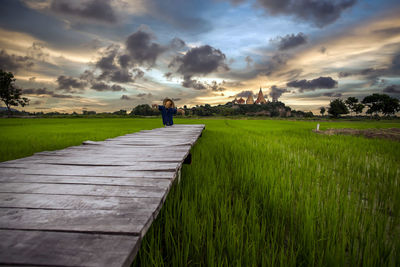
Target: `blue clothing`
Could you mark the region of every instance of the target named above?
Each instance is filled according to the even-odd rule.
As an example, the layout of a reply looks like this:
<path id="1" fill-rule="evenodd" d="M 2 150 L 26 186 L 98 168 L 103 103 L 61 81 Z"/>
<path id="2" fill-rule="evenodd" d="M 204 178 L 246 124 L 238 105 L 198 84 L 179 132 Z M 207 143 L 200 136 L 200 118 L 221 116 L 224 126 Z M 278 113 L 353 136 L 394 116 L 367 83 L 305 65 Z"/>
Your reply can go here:
<path id="1" fill-rule="evenodd" d="M 161 112 L 162 116 L 163 124 L 168 126 L 173 125 L 173 114 L 175 114 L 177 113 L 177 109 L 175 108 L 168 108 L 168 109 L 164 106 L 163 105 L 159 105 L 158 108 Z"/>

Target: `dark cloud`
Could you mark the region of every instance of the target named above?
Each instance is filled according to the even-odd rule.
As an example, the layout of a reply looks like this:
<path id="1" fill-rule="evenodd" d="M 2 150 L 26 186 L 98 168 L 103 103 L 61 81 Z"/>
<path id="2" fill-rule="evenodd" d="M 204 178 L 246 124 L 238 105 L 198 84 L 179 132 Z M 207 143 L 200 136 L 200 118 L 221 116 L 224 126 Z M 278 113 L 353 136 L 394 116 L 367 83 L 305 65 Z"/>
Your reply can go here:
<path id="1" fill-rule="evenodd" d="M 227 88 L 223 87 L 225 85 L 225 81 L 223 81 L 220 83 L 219 83 L 216 81 L 212 81 L 210 85 L 208 85 L 211 90 L 214 91 L 225 91 L 226 89 Z"/>
<path id="2" fill-rule="evenodd" d="M 384 94 L 385 93 L 394 94 L 400 94 L 400 85 L 393 85 L 395 84 L 388 86 L 383 89 Z"/>
<path id="3" fill-rule="evenodd" d="M 326 47 L 322 46 L 319 50 L 323 55 L 326 51 L 327 50 Z"/>
<path id="4" fill-rule="evenodd" d="M 235 97 L 243 97 L 247 98 L 250 94 L 251 95 L 255 96 L 253 92 L 249 90 L 245 90 L 243 91 L 242 91 L 235 95 Z"/>
<path id="5" fill-rule="evenodd" d="M 153 97 L 153 94 L 149 93 L 138 93 L 136 96 L 136 97 L 141 98 L 149 97 Z"/>
<path id="6" fill-rule="evenodd" d="M 73 93 L 77 91 L 73 89 L 83 90 L 87 84 L 87 82 L 82 80 L 67 76 L 62 75 L 58 77 L 56 81 L 58 85 L 57 89 L 62 90 Z"/>
<path id="7" fill-rule="evenodd" d="M 126 89 L 120 86 L 115 84 L 111 86 L 103 82 L 96 82 L 92 84 L 91 89 L 93 89 L 97 91 L 126 91 Z"/>
<path id="8" fill-rule="evenodd" d="M 60 0 L 53 0 L 50 5 L 50 10 L 55 12 L 61 14 L 77 17 L 83 19 L 88 19 L 103 22 L 109 23 L 113 23 L 117 22 L 117 17 L 115 12 L 112 6 L 110 5 L 111 1 L 105 0 L 96 0 L 82 1 Z"/>
<path id="9" fill-rule="evenodd" d="M 356 3 L 356 0 L 336 0 L 332 1 L 326 0 L 295 0 L 257 0 L 259 5 L 267 10 L 267 12 L 273 15 L 292 15 L 300 19 L 305 21 L 309 21 L 319 27 L 323 27 L 336 21 L 340 17 L 342 12 L 351 7 Z"/>
<path id="10" fill-rule="evenodd" d="M 400 35 L 400 27 L 391 27 L 389 28 L 388 28 L 376 30 L 373 31 L 373 34 L 377 34 L 387 36 L 389 37 L 392 36 Z"/>
<path id="11" fill-rule="evenodd" d="M 338 76 L 342 78 L 348 77 L 351 76 L 364 76 L 368 79 L 373 80 L 377 80 L 378 77 L 385 76 L 392 77 L 396 77 L 400 75 L 400 53 L 394 55 L 390 63 L 387 67 L 379 68 L 367 68 L 359 70 L 353 71 L 347 71 L 339 72 Z"/>
<path id="12" fill-rule="evenodd" d="M 177 72 L 183 75 L 184 80 L 182 83 L 183 86 L 189 88 L 193 88 L 198 90 L 202 90 L 208 88 L 203 84 L 191 78 L 194 76 L 204 76 L 213 72 L 217 72 L 223 70 L 230 70 L 226 62 L 226 58 L 225 54 L 218 49 L 216 49 L 208 45 L 203 46 L 197 47 L 191 49 L 184 55 L 175 57 L 173 61 L 170 63 L 169 67 L 177 66 Z"/>
<path id="13" fill-rule="evenodd" d="M 335 97 L 341 97 L 342 95 L 342 93 L 328 92 L 324 93 L 323 92 L 322 96 Z"/>
<path id="14" fill-rule="evenodd" d="M 269 96 L 274 100 L 272 101 L 277 101 L 282 94 L 286 92 L 290 92 L 285 88 L 279 88 L 275 85 L 273 85 L 270 89 Z"/>
<path id="15" fill-rule="evenodd" d="M 49 53 L 47 53 L 43 51 L 45 47 L 43 44 L 35 42 L 33 42 L 31 47 L 29 47 L 27 51 L 27 55 L 31 58 L 41 61 L 46 61 L 49 57 Z"/>
<path id="16" fill-rule="evenodd" d="M 62 94 L 58 94 L 53 91 L 49 90 L 46 88 L 31 88 L 27 89 L 23 89 L 22 92 L 23 94 L 36 95 L 45 95 L 50 96 L 56 98 L 81 98 L 78 96 L 68 95 Z"/>
<path id="17" fill-rule="evenodd" d="M 182 82 L 182 86 L 188 88 L 192 88 L 196 90 L 203 90 L 207 89 L 207 86 L 204 84 L 196 80 L 191 78 L 191 76 L 184 76 L 184 80 Z"/>
<path id="18" fill-rule="evenodd" d="M 131 98 L 130 97 L 126 95 L 122 95 L 120 99 L 123 100 L 131 100 Z"/>
<path id="19" fill-rule="evenodd" d="M 316 89 L 320 88 L 329 89 L 337 87 L 338 83 L 338 82 L 330 77 L 321 77 L 311 80 L 304 80 L 306 79 L 292 81 L 287 83 L 287 86 L 290 87 L 299 88 L 299 92 L 309 91 L 313 91 Z"/>
<path id="20" fill-rule="evenodd" d="M 247 67 L 250 67 L 254 61 L 250 56 L 246 56 L 245 58 L 246 64 L 247 62 Z"/>
<path id="21" fill-rule="evenodd" d="M 129 36 L 126 41 L 126 48 L 130 56 L 130 60 L 137 64 L 142 65 L 146 64 L 150 67 L 154 66 L 158 56 L 166 50 L 166 48 L 152 41 L 155 37 L 151 34 L 141 30 L 139 30 Z"/>
<path id="22" fill-rule="evenodd" d="M 0 52 L 0 69 L 4 70 L 5 71 L 10 71 L 15 72 L 19 70 L 19 69 L 28 68 L 32 67 L 35 64 L 32 62 L 32 58 L 31 58 L 27 56 L 19 56 L 12 54 L 8 54 L 3 48 Z"/>
<path id="23" fill-rule="evenodd" d="M 294 34 L 289 34 L 283 37 L 279 37 L 277 38 L 279 51 L 291 49 L 296 47 L 307 43 L 307 37 L 301 32 L 296 35 Z"/>
<path id="24" fill-rule="evenodd" d="M 181 49 L 186 47 L 186 43 L 182 40 L 179 38 L 176 37 L 172 39 L 170 43 L 170 47 L 173 49 Z"/>
<path id="25" fill-rule="evenodd" d="M 169 80 L 171 80 L 173 73 L 171 72 L 166 72 L 168 73 L 164 73 L 164 77 L 165 77 Z"/>

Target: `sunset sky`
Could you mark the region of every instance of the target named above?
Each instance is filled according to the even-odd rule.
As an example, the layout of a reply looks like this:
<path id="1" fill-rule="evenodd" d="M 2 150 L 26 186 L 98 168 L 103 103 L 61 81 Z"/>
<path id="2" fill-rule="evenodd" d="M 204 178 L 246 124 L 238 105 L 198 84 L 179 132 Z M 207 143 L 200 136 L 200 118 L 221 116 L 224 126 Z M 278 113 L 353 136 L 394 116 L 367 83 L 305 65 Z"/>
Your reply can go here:
<path id="1" fill-rule="evenodd" d="M 174 98 L 178 106 L 204 104 L 222 104 L 233 100 L 235 96 L 246 96 L 251 92 L 256 95 L 260 87 L 270 100 L 273 95 L 293 109 L 316 112 L 336 97 L 346 98 L 352 95 L 360 99 L 369 94 L 383 92 L 395 97 L 400 98 L 400 1 L 322 0 L 80 0 L 2 0 L 0 12 L 0 69 L 13 72 L 17 80 L 16 84 L 31 101 L 24 109 L 30 111 L 81 112 L 85 109 L 99 112 L 126 109 L 130 111 L 135 105 L 158 103 L 165 97 Z"/>

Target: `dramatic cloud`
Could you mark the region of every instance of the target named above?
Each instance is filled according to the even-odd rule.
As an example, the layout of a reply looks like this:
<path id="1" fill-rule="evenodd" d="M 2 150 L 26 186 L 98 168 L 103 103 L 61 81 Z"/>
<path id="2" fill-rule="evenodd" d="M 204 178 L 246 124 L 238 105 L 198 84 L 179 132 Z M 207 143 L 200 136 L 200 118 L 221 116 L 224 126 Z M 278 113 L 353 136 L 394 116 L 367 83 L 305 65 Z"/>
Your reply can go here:
<path id="1" fill-rule="evenodd" d="M 138 93 L 136 96 L 136 97 L 141 98 L 149 97 L 153 97 L 153 94 L 149 93 Z"/>
<path id="2" fill-rule="evenodd" d="M 130 97 L 126 95 L 122 95 L 120 99 L 123 100 L 131 100 L 131 98 Z"/>
<path id="3" fill-rule="evenodd" d="M 385 87 L 383 90 L 384 93 L 395 94 L 400 94 L 400 85 L 392 85 Z"/>
<path id="4" fill-rule="evenodd" d="M 154 37 L 151 34 L 141 30 L 139 30 L 134 33 L 127 38 L 126 45 L 127 50 L 130 56 L 130 60 L 137 64 L 141 65 L 146 64 L 150 67 L 154 66 L 155 63 L 159 55 L 167 49 L 158 44 L 151 41 Z"/>
<path id="5" fill-rule="evenodd" d="M 126 89 L 120 86 L 115 84 L 111 86 L 103 82 L 92 83 L 91 89 L 98 91 L 126 91 Z"/>
<path id="6" fill-rule="evenodd" d="M 230 70 L 226 62 L 226 58 L 225 54 L 218 49 L 216 49 L 208 45 L 203 46 L 197 47 L 191 49 L 184 55 L 175 57 L 173 61 L 170 63 L 170 67 L 177 66 L 177 72 L 184 75 L 183 76 L 184 81 L 182 83 L 183 87 L 192 88 L 199 90 L 206 89 L 206 86 L 197 81 L 192 79 L 193 76 L 203 76 L 209 74 L 213 72 L 217 72 L 223 70 Z"/>
<path id="7" fill-rule="evenodd" d="M 31 61 L 33 59 L 27 56 L 19 56 L 12 54 L 11 55 L 7 53 L 3 48 L 0 52 L 0 69 L 4 70 L 5 71 L 10 71 L 15 72 L 19 70 L 19 69 L 32 67 L 35 64 Z"/>
<path id="8" fill-rule="evenodd" d="M 313 91 L 316 89 L 320 88 L 329 89 L 337 87 L 338 83 L 335 79 L 334 81 L 331 77 L 321 77 L 311 80 L 304 80 L 306 79 L 292 81 L 287 83 L 287 86 L 290 87 L 299 88 L 299 92 L 309 91 Z"/>
<path id="9" fill-rule="evenodd" d="M 34 59 L 41 61 L 46 61 L 49 57 L 49 53 L 47 53 L 43 51 L 45 47 L 44 45 L 40 43 L 34 42 L 31 47 L 29 47 L 27 52 L 28 56 Z"/>
<path id="10" fill-rule="evenodd" d="M 105 0 L 74 1 L 70 0 L 53 0 L 50 5 L 50 10 L 51 10 L 57 13 L 80 18 L 83 19 L 88 19 L 103 22 L 109 23 L 113 23 L 117 22 L 117 17 L 114 10 L 112 6 L 110 5 L 111 1 Z"/>
<path id="11" fill-rule="evenodd" d="M 342 12 L 347 9 L 353 6 L 356 2 L 356 0 L 334 0 L 336 1 L 322 0 L 317 1 L 315 0 L 257 0 L 259 5 L 267 10 L 267 12 L 273 15 L 292 15 L 300 19 L 311 22 L 319 27 L 323 27 L 334 22 L 340 17 Z"/>
<path id="12" fill-rule="evenodd" d="M 339 77 L 343 78 L 351 76 L 365 76 L 369 79 L 373 80 L 381 76 L 394 77 L 396 77 L 400 75 L 400 54 L 395 54 L 397 55 L 394 55 L 390 63 L 387 67 L 379 68 L 367 68 L 355 71 L 343 71 L 338 73 Z"/>
<path id="13" fill-rule="evenodd" d="M 273 85 L 270 89 L 269 96 L 274 100 L 272 101 L 277 101 L 282 94 L 286 92 L 290 92 L 285 88 L 279 88 L 275 85 Z"/>
<path id="14" fill-rule="evenodd" d="M 56 81 L 58 84 L 58 85 L 57 89 L 66 91 L 67 92 L 75 93 L 77 91 L 73 89 L 83 90 L 87 84 L 86 81 L 79 80 L 75 78 L 67 76 L 62 75 L 58 77 Z"/>
<path id="15" fill-rule="evenodd" d="M 254 97 L 254 93 L 253 92 L 249 90 L 244 90 L 246 91 L 242 91 L 235 95 L 235 97 L 243 97 L 247 98 L 249 95 L 253 95 Z"/>
<path id="16" fill-rule="evenodd" d="M 227 89 L 224 87 L 222 87 L 226 84 L 225 81 L 223 81 L 220 83 L 219 83 L 216 81 L 212 81 L 211 84 L 208 85 L 211 90 L 214 91 L 224 91 Z"/>
<path id="17" fill-rule="evenodd" d="M 294 34 L 289 35 L 289 34 L 283 37 L 279 37 L 277 38 L 279 51 L 291 49 L 296 47 L 307 43 L 307 37 L 301 32 L 296 35 Z"/>
<path id="18" fill-rule="evenodd" d="M 34 95 L 45 95 L 50 96 L 56 98 L 80 98 L 79 96 L 75 96 L 62 94 L 58 94 L 53 91 L 51 91 L 46 88 L 31 88 L 27 89 L 23 89 L 22 92 L 23 94 Z"/>

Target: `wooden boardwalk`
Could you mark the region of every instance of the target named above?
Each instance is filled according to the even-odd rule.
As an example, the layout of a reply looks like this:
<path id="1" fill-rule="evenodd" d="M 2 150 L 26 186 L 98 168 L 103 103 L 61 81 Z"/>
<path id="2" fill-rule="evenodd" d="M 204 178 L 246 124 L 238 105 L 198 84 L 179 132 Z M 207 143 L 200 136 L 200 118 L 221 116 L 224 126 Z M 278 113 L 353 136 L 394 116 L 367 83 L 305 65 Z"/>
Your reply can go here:
<path id="1" fill-rule="evenodd" d="M 180 174 L 180 169 L 191 148 L 201 135 L 204 125 L 184 125 L 176 124 L 170 127 L 142 131 L 99 142 L 85 141 L 84 145 L 70 147 L 62 150 L 41 152 L 25 158 L 0 163 L 0 265 L 92 266 L 130 266 L 139 248 L 141 240 L 160 210 L 173 182 Z"/>

